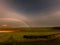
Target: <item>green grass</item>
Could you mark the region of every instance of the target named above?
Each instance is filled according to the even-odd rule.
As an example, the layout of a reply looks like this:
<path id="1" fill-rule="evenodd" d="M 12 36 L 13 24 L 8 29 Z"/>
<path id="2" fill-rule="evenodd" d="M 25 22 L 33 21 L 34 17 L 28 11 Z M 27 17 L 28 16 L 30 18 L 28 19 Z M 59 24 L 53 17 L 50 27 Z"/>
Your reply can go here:
<path id="1" fill-rule="evenodd" d="M 49 35 L 56 34 L 60 33 L 60 31 L 56 30 L 58 31 L 52 30 L 52 29 L 48 27 L 49 28 L 0 28 L 0 29 L 4 30 L 2 29 L 9 30 L 20 30 L 20 32 L 8 33 L 0 33 L 0 35 L 4 35 L 1 37 L 0 38 L 0 42 L 8 41 L 12 40 L 10 39 L 11 35 L 13 37 L 12 41 L 14 38 L 14 40 L 19 41 L 34 41 L 35 39 L 31 40 L 33 39 L 24 39 L 23 36 L 26 35 Z M 40 40 L 41 39 L 37 39 L 36 40 Z"/>
<path id="2" fill-rule="evenodd" d="M 2 33 L 4 34 L 3 38 L 0 38 L 0 41 L 4 41 L 8 40 L 9 42 L 9 37 L 12 36 L 14 40 L 21 41 L 31 41 L 31 39 L 27 40 L 22 37 L 25 35 L 48 35 L 60 33 L 60 32 L 20 32 L 18 33 Z M 39 40 L 38 38 L 37 40 Z M 35 40 L 35 39 L 34 38 L 34 40 Z"/>

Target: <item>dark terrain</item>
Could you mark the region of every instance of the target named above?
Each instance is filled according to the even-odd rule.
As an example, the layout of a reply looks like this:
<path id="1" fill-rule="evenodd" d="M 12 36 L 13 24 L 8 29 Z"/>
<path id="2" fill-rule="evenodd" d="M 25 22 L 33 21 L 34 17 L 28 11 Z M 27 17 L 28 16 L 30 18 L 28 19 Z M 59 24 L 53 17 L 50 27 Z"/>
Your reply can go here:
<path id="1" fill-rule="evenodd" d="M 15 42 L 17 41 L 10 42 L 0 43 L 0 45 L 60 45 L 60 39 L 55 39 L 53 40 L 47 40 L 43 41 L 43 40 L 38 41 L 26 42 Z"/>

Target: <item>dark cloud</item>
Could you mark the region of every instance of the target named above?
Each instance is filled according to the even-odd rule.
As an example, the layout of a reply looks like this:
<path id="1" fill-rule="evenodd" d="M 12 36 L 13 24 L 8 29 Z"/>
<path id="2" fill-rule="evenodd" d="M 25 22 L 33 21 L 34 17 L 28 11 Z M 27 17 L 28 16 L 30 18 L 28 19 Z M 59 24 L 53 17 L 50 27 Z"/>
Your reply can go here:
<path id="1" fill-rule="evenodd" d="M 60 5 L 60 1 L 58 0 L 10 0 L 9 2 L 19 11 L 23 10 L 25 13 L 30 13 L 28 14 L 33 13 L 39 13 L 41 11 L 47 11 L 51 9 L 51 8 L 55 8 L 56 6 L 60 6 L 59 3 Z"/>
<path id="2" fill-rule="evenodd" d="M 11 6 L 11 10 L 9 10 L 7 11 L 7 8 L 5 8 L 4 9 L 2 7 L 0 7 L 1 10 L 0 11 L 2 11 L 2 12 L 6 12 L 6 13 L 3 14 L 1 13 L 0 14 L 2 14 L 0 17 L 3 17 L 2 15 L 4 15 L 5 14 L 5 17 L 11 17 L 11 18 L 16 18 L 17 19 L 18 18 L 20 21 L 21 19 L 25 19 L 26 16 L 28 19 L 26 19 L 26 21 L 31 27 L 44 27 L 45 26 L 46 27 L 46 26 L 60 26 L 60 0 L 10 0 L 8 1 L 8 5 L 10 5 L 8 7 Z M 20 17 L 24 16 L 23 18 Z M 15 11 L 12 11 L 12 10 L 15 10 Z M 28 13 L 27 15 L 26 13 Z M 8 14 L 7 13 L 8 12 Z M 11 2 L 10 2 L 11 1 Z M 3 11 L 2 10 L 3 10 Z M 7 12 L 6 11 L 7 11 Z M 16 11 L 16 12 L 15 11 Z M 17 12 L 18 12 L 18 13 Z M 20 18 L 21 18 L 21 19 Z"/>

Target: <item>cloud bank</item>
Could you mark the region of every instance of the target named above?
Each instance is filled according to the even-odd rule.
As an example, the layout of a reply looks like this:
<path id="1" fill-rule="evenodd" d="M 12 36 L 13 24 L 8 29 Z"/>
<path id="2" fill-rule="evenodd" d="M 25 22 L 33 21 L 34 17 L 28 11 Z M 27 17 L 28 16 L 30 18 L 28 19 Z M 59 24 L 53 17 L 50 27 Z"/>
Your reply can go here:
<path id="1" fill-rule="evenodd" d="M 49 27 L 56 26 L 60 26 L 60 0 L 46 0 L 47 4 L 47 6 L 45 3 L 41 5 L 38 6 L 44 7 L 41 9 L 43 10 L 39 9 L 38 13 L 34 12 L 36 13 L 31 14 L 27 12 L 28 13 L 27 15 L 24 11 L 23 13 L 20 9 L 19 11 L 15 10 L 15 8 L 11 8 L 11 5 L 8 4 L 7 6 L 7 4 L 3 2 L 4 3 L 0 3 L 0 19 L 3 18 L 12 18 L 21 20 L 25 21 L 25 24 L 26 22 L 29 26 L 34 27 Z M 43 1 L 44 1 L 45 0 L 43 0 Z M 44 6 L 44 4 L 45 4 L 45 5 Z M 36 10 L 35 9 L 35 11 L 36 11 Z"/>
<path id="2" fill-rule="evenodd" d="M 51 27 L 56 26 L 60 26 L 60 10 L 52 11 L 51 9 L 51 12 L 46 12 L 48 13 L 43 12 L 39 14 L 37 14 L 39 15 L 35 17 L 31 17 L 30 20 L 32 21 L 29 22 L 32 27 Z"/>

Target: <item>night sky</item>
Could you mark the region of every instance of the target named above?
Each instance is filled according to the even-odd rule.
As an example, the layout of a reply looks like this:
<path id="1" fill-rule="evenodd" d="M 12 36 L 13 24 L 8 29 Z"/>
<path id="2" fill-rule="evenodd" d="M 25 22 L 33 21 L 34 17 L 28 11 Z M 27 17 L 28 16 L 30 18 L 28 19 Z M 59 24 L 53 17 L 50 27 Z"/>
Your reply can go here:
<path id="1" fill-rule="evenodd" d="M 24 14 L 21 16 L 24 16 L 28 18 L 27 22 L 30 23 L 28 24 L 32 26 L 30 27 L 40 27 L 53 26 L 60 26 L 60 20 L 59 22 L 60 18 L 60 0 L 5 0 L 5 1 L 8 5 L 6 6 L 10 6 L 8 7 L 16 11 L 17 14 L 17 12 L 22 14 L 19 15 Z"/>

